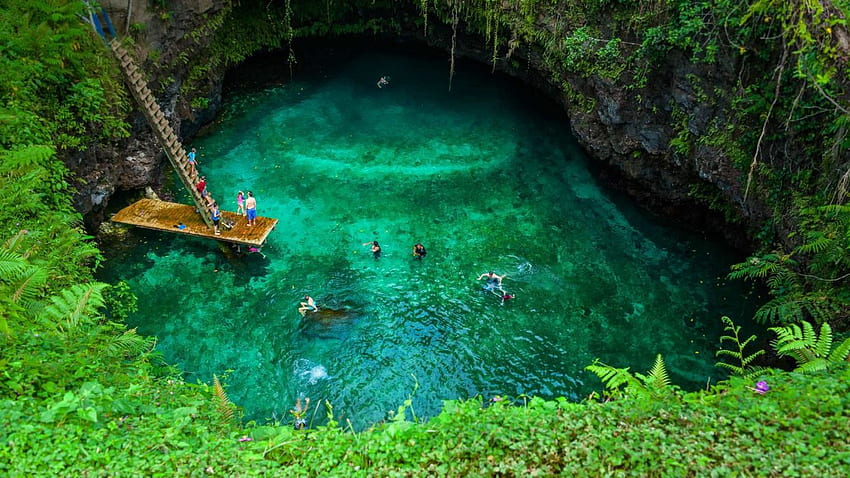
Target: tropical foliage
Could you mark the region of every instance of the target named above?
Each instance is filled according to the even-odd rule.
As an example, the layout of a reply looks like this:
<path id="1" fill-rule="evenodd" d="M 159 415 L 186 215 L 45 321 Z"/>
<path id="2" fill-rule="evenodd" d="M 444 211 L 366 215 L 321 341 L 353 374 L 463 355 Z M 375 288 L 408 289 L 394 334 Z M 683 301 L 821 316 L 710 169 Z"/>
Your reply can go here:
<path id="1" fill-rule="evenodd" d="M 793 324 L 783 327 L 776 327 L 769 329 L 776 333 L 777 337 L 773 344 L 779 354 L 793 357 L 797 363 L 797 371 L 808 373 L 842 366 L 846 366 L 848 357 L 850 357 L 850 338 L 846 339 L 833 349 L 833 337 L 831 328 L 828 323 L 821 324 L 820 333 L 815 332 L 814 326 L 810 322 L 803 321 L 801 325 Z"/>
<path id="2" fill-rule="evenodd" d="M 652 368 L 648 371 L 646 375 L 639 373 L 632 374 L 628 368 L 618 368 L 595 361 L 586 367 L 587 370 L 597 375 L 606 387 L 606 395 L 610 398 L 629 398 L 658 400 L 672 395 L 676 388 L 671 385 L 662 356 L 658 354 Z"/>
<path id="3" fill-rule="evenodd" d="M 764 372 L 764 368 L 753 365 L 755 360 L 764 355 L 765 351 L 761 349 L 749 354 L 745 350 L 746 347 L 756 340 L 756 336 L 752 335 L 741 342 L 740 332 L 741 327 L 735 325 L 733 320 L 725 316 L 720 319 L 725 325 L 724 329 L 729 335 L 724 335 L 720 337 L 721 347 L 715 354 L 720 357 L 728 357 L 734 363 L 722 362 L 718 362 L 716 366 L 726 369 L 732 374 L 741 377 L 750 379 Z M 727 344 L 732 345 L 732 349 L 722 348 Z"/>

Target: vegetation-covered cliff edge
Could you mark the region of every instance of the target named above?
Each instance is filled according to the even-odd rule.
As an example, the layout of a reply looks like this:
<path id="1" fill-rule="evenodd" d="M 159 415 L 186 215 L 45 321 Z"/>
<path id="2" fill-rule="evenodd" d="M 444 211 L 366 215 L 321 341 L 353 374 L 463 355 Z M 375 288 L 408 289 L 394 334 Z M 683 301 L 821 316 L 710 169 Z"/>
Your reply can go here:
<path id="1" fill-rule="evenodd" d="M 637 186 L 646 163 L 669 165 L 670 182 L 684 200 L 714 204 L 731 218 L 754 217 L 763 247 L 734 269 L 733 277 L 765 279 L 775 298 L 760 311 L 759 319 L 775 326 L 775 351 L 793 358 L 795 373 L 753 368 L 758 353 L 730 324 L 722 358 L 734 377 L 703 392 L 683 393 L 667 382 L 662 361 L 643 375 L 597 363 L 593 370 L 603 378 L 605 400 L 578 404 L 541 400 L 448 402 L 441 416 L 420 424 L 406 402 L 385 422 L 358 434 L 331 420 L 329 427 L 305 431 L 241 423 L 221 384 L 188 385 L 153 352 L 153 341 L 126 330 L 122 320 L 135 305 L 131 290 L 91 281 L 100 255 L 80 226 L 83 196 L 105 199 L 117 188 L 136 188 L 155 177 L 162 163 L 131 110 L 114 65 L 81 16 L 81 2 L 5 2 L 0 10 L 2 110 L 0 114 L 0 372 L 0 470 L 11 476 L 70 474 L 137 475 L 493 475 L 716 474 L 841 476 L 850 465 L 846 361 L 850 345 L 837 331 L 846 330 L 848 225 L 843 182 L 847 168 L 847 3 L 759 1 L 744 2 L 365 2 L 155 2 L 156 21 L 185 24 L 182 41 L 197 42 L 197 54 L 180 56 L 185 47 L 146 49 L 147 66 L 173 119 L 200 117 L 213 107 L 222 72 L 262 48 L 287 50 L 300 36 L 360 33 L 419 37 L 445 47 L 449 57 L 457 54 L 496 59 L 496 67 L 522 74 L 566 105 L 577 134 L 596 158 L 609 161 Z M 646 87 L 676 77 L 669 94 L 641 95 Z M 730 78 L 731 89 L 705 89 L 706 77 Z M 132 16 L 124 25 L 140 34 L 151 26 Z M 107 158 L 119 158 L 109 176 L 100 172 Z M 683 74 L 671 74 L 659 65 L 679 64 Z M 320 413 L 332 414 L 332 404 L 313 404 Z M 648 116 L 631 117 L 644 103 Z M 86 174 L 69 175 L 63 163 Z"/>

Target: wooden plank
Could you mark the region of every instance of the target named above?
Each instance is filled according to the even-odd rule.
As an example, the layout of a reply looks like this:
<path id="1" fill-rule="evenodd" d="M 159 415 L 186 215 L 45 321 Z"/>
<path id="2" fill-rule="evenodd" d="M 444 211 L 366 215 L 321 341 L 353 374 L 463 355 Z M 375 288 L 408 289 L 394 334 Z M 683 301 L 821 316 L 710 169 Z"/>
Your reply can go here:
<path id="1" fill-rule="evenodd" d="M 254 226 L 248 227 L 246 218 L 230 211 L 222 211 L 222 223 L 226 220 L 232 221 L 237 224 L 230 230 L 220 226 L 221 235 L 215 235 L 213 230 L 205 225 L 200 215 L 193 206 L 151 199 L 143 199 L 119 211 L 110 219 L 114 222 L 160 231 L 189 235 L 256 247 L 262 246 L 271 231 L 276 227 L 278 219 L 257 216 Z M 177 228 L 179 224 L 186 225 L 184 229 Z"/>

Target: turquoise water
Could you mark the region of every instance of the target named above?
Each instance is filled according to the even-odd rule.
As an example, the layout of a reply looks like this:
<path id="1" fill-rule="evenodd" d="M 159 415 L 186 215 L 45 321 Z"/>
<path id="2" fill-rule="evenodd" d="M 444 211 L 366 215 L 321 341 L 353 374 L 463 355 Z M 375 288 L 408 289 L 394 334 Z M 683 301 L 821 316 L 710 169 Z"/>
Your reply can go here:
<path id="1" fill-rule="evenodd" d="M 230 93 L 215 125 L 194 143 L 211 191 L 234 211 L 236 190 L 255 192 L 259 214 L 281 220 L 260 254 L 230 259 L 211 241 L 136 230 L 125 248 L 112 251 L 102 278 L 129 281 L 140 300 L 140 310 L 128 320 L 143 333 L 158 336 L 158 349 L 192 381 L 210 381 L 213 374 L 224 375 L 230 398 L 245 409 L 247 418 L 289 420 L 286 412 L 300 395 L 332 402 L 337 417 L 361 428 L 384 418 L 413 393 L 413 410 L 421 418 L 438 414 L 442 400 L 496 395 L 582 398 L 602 385 L 582 368 L 598 357 L 608 364 L 645 372 L 658 352 L 664 355 L 674 383 L 694 389 L 721 375 L 714 365 L 722 314 L 741 320 L 749 310 L 741 290 L 721 280 L 736 257 L 728 250 L 664 225 L 597 184 L 563 117 L 540 109 L 538 101 L 515 84 L 462 62 L 449 94 L 446 59 L 371 53 L 335 58 L 333 64 L 260 89 Z M 490 269 L 507 276 L 503 286 L 517 297 L 502 304 L 497 296 L 482 291 L 477 275 Z M 338 317 L 301 317 L 296 308 L 306 293 L 322 306 L 340 311 Z M 375 261 L 364 242 L 380 240 L 384 255 Z M 422 262 L 412 258 L 411 247 L 421 241 L 429 251 Z M 374 85 L 381 73 L 391 75 L 391 86 L 380 90 Z"/>

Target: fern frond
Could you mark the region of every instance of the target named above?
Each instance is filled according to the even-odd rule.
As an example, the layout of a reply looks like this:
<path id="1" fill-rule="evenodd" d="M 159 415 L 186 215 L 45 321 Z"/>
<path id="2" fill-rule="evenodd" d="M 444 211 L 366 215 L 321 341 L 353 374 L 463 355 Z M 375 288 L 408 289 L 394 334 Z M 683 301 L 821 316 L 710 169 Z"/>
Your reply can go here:
<path id="1" fill-rule="evenodd" d="M 4 248 L 0 248 L 0 282 L 6 282 L 19 275 L 28 265 L 25 259 L 23 259 L 20 255 L 8 250 Z"/>
<path id="2" fill-rule="evenodd" d="M 741 374 L 741 377 L 746 380 L 751 380 L 759 376 L 764 375 L 764 372 L 769 369 L 759 366 L 755 366 L 757 367 L 752 367 L 748 369 L 745 373 Z M 764 352 L 762 349 L 760 352 Z"/>
<path id="3" fill-rule="evenodd" d="M 720 350 L 716 351 L 716 356 L 728 356 L 732 358 L 739 359 L 741 359 L 741 353 L 738 351 L 726 349 L 718 349 Z"/>
<path id="4" fill-rule="evenodd" d="M 214 373 L 213 380 L 213 390 L 218 412 L 222 422 L 226 424 L 232 422 L 234 415 L 235 406 L 229 399 L 224 388 L 216 375 Z"/>
<path id="5" fill-rule="evenodd" d="M 782 324 L 801 321 L 803 318 L 803 306 L 792 296 L 781 296 L 773 299 L 766 304 L 759 308 L 754 317 L 756 321 L 763 324 L 776 323 Z"/>
<path id="6" fill-rule="evenodd" d="M 620 386 L 627 385 L 632 378 L 628 368 L 619 369 L 602 363 L 597 360 L 592 364 L 587 366 L 585 369 L 597 375 L 606 387 L 606 388 L 611 390 L 619 388 Z"/>
<path id="7" fill-rule="evenodd" d="M 825 358 L 816 358 L 800 365 L 794 370 L 803 373 L 811 373 L 823 371 L 829 369 L 829 364 Z"/>
<path id="8" fill-rule="evenodd" d="M 842 204 L 828 204 L 830 205 L 825 205 L 814 208 L 817 212 L 822 212 L 839 217 L 850 217 L 850 205 Z M 803 212 L 811 212 L 811 209 L 808 209 Z"/>
<path id="9" fill-rule="evenodd" d="M 815 231 L 807 235 L 807 242 L 799 246 L 795 250 L 795 252 L 803 254 L 816 254 L 824 251 L 833 245 L 834 241 L 824 236 L 821 231 Z"/>
<path id="10" fill-rule="evenodd" d="M 803 341 L 810 345 L 807 347 L 813 348 L 817 345 L 818 335 L 815 330 L 813 325 L 807 321 L 802 321 L 802 335 Z"/>
<path id="11" fill-rule="evenodd" d="M 110 341 L 105 346 L 105 351 L 111 356 L 134 357 L 152 349 L 155 342 L 153 338 L 144 337 L 137 334 L 137 329 L 133 328 L 124 332 L 123 334 L 112 337 Z"/>
<path id="12" fill-rule="evenodd" d="M 0 164 L 4 165 L 0 171 L 13 171 L 44 164 L 45 162 L 53 157 L 55 153 L 53 147 L 38 145 L 33 145 L 17 150 L 0 152 Z"/>
<path id="13" fill-rule="evenodd" d="M 850 355 L 850 338 L 847 338 L 837 347 L 829 354 L 828 359 L 830 363 L 834 363 L 836 364 L 840 362 L 846 361 Z"/>
<path id="14" fill-rule="evenodd" d="M 670 382 L 669 378 L 662 355 L 658 354 L 653 366 L 649 372 L 647 379 L 643 382 L 647 385 L 656 389 L 661 389 L 669 386 Z"/>
<path id="15" fill-rule="evenodd" d="M 724 362 L 716 362 L 715 366 L 729 370 L 733 375 L 744 375 L 746 372 L 746 370 L 738 366 Z"/>
<path id="16" fill-rule="evenodd" d="M 741 358 L 742 367 L 747 368 L 754 360 L 760 356 L 765 354 L 765 350 L 761 349 L 756 351 L 752 354 Z"/>
<path id="17" fill-rule="evenodd" d="M 108 285 L 103 283 L 90 283 L 88 284 L 77 284 L 63 290 L 57 295 L 50 298 L 47 305 L 40 311 L 39 318 L 51 324 L 59 330 L 65 332 L 70 332 L 75 330 L 94 315 L 104 304 L 102 290 Z"/>
<path id="18" fill-rule="evenodd" d="M 13 289 L 10 295 L 13 302 L 20 303 L 25 303 L 35 299 L 39 296 L 42 287 L 46 284 L 48 277 L 47 272 L 40 267 L 32 266 L 27 267 L 13 284 Z"/>
<path id="19" fill-rule="evenodd" d="M 776 254 L 767 254 L 760 257 L 751 256 L 744 262 L 735 264 L 731 267 L 732 271 L 728 276 L 731 279 L 739 279 L 743 278 L 754 279 L 762 279 L 781 270 L 780 262 L 781 258 Z"/>
<path id="20" fill-rule="evenodd" d="M 833 341 L 831 328 L 827 322 L 824 322 L 821 326 L 820 334 L 815 343 L 814 352 L 817 357 L 822 358 L 827 358 L 831 353 Z"/>

